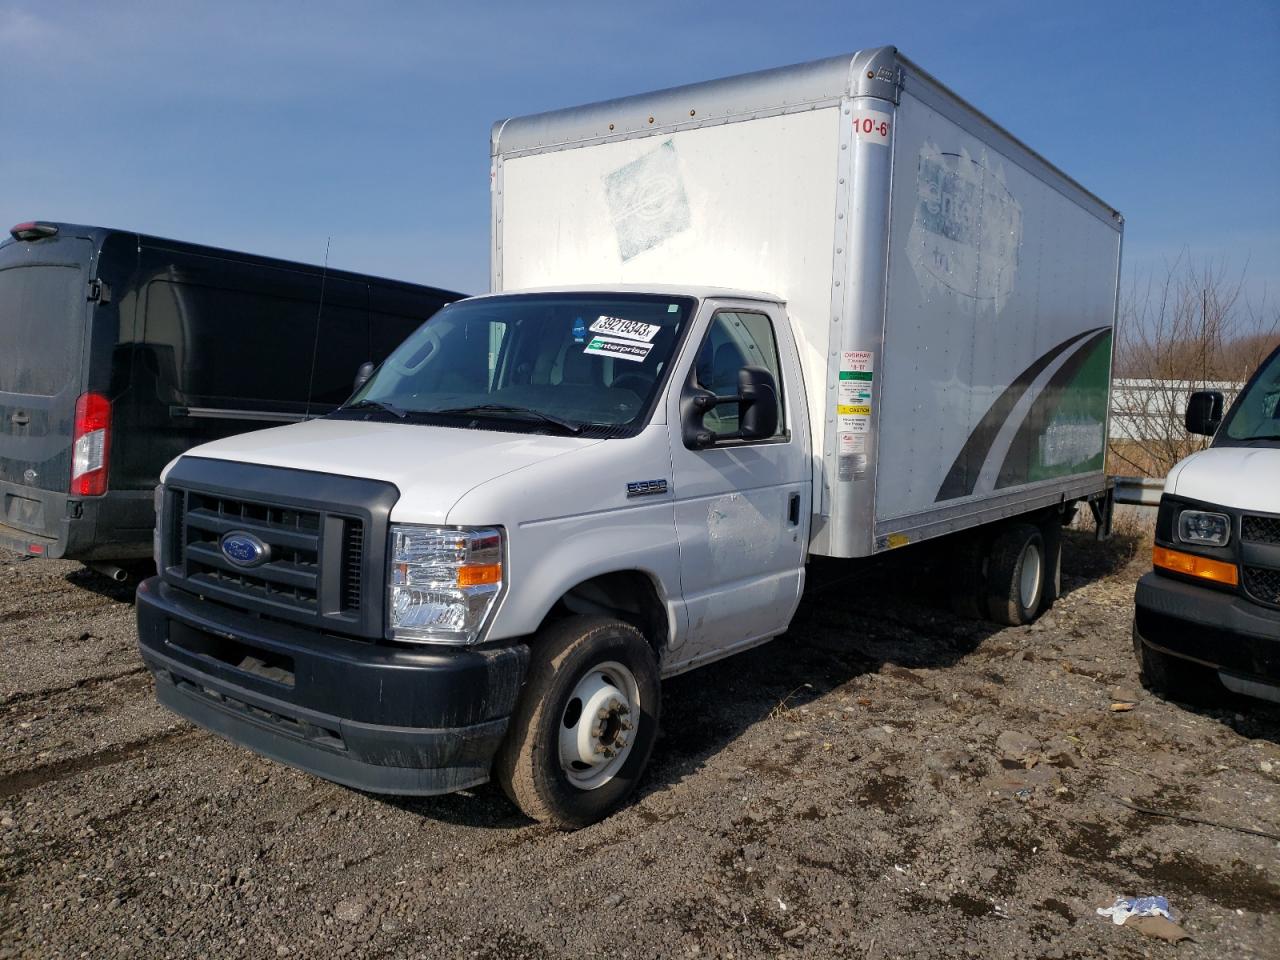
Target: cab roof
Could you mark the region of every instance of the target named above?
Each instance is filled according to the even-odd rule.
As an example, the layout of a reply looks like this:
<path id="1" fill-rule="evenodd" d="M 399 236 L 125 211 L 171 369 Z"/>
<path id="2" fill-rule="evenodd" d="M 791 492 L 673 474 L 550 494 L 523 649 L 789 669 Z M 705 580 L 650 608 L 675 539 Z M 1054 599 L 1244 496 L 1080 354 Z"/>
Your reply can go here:
<path id="1" fill-rule="evenodd" d="M 615 284 L 585 284 L 542 286 L 504 290 L 500 292 L 481 294 L 468 299 L 479 299 L 524 294 L 620 293 L 629 294 L 647 294 L 659 296 L 678 296 L 693 297 L 701 300 L 714 298 L 748 300 L 785 305 L 786 299 L 772 293 L 713 286 L 646 283 L 619 283 Z"/>

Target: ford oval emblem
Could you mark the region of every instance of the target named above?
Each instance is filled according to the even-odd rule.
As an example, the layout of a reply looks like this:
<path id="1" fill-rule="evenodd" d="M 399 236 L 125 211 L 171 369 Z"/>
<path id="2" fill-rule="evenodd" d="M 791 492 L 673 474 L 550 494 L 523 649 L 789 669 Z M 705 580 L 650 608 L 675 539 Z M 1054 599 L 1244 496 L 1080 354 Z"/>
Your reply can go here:
<path id="1" fill-rule="evenodd" d="M 258 566 L 270 560 L 270 547 L 256 536 L 243 531 L 232 531 L 222 536 L 220 543 L 220 549 L 223 555 L 235 565 L 246 568 Z"/>

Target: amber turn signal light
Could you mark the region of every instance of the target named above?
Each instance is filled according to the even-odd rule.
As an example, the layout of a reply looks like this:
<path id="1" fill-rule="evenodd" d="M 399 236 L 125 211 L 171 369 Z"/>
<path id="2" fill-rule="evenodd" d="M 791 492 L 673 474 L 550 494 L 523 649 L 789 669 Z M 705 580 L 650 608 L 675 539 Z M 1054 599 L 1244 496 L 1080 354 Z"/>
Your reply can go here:
<path id="1" fill-rule="evenodd" d="M 1153 552 L 1153 566 L 1231 586 L 1238 585 L 1238 570 L 1235 564 L 1198 556 L 1155 545 Z"/>

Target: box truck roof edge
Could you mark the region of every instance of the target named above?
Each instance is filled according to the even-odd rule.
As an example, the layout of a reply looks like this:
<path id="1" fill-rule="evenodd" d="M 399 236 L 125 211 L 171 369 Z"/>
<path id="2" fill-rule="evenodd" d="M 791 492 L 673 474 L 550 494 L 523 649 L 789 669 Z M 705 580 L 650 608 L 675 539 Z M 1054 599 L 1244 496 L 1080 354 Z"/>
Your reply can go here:
<path id="1" fill-rule="evenodd" d="M 1100 217 L 1122 225 L 1123 214 L 965 99 L 954 93 L 890 45 L 831 57 L 522 116 L 497 120 L 491 128 L 491 157 L 520 155 L 700 127 L 836 105 L 843 98 L 870 96 L 897 102 L 899 89 L 909 85 L 914 94 L 926 99 L 941 98 L 981 123 L 988 137 L 992 132 L 1080 199 L 1088 200 Z"/>

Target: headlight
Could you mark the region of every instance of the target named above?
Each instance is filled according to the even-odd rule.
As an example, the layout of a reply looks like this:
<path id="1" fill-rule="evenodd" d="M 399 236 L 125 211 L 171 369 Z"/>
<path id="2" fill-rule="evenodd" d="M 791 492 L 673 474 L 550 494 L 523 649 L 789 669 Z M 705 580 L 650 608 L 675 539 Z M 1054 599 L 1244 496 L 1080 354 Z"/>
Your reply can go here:
<path id="1" fill-rule="evenodd" d="M 1178 537 L 1180 541 L 1187 543 L 1221 547 L 1227 545 L 1230 539 L 1231 520 L 1227 515 L 1202 511 L 1186 510 L 1179 513 L 1178 526 Z"/>
<path id="2" fill-rule="evenodd" d="M 404 524 L 391 525 L 391 557 L 388 584 L 388 603 L 391 640 L 465 645 L 476 642 L 503 586 L 503 548 L 501 531 L 491 528 L 462 529 Z"/>

